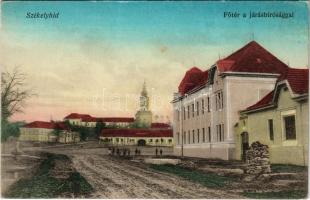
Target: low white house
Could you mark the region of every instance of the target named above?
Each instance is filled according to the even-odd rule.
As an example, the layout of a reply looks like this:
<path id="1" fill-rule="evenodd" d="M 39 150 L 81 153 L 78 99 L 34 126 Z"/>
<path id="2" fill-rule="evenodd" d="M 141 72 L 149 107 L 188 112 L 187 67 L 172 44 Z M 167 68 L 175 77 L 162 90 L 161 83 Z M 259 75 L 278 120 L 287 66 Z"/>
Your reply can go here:
<path id="1" fill-rule="evenodd" d="M 80 141 L 80 137 L 78 133 L 74 132 L 72 132 L 66 127 L 64 123 L 60 122 L 49 122 L 39 121 L 35 121 L 25 125 L 25 126 L 20 128 L 20 133 L 19 140 L 22 141 L 44 142 L 54 142 L 67 143 L 76 142 Z M 59 133 L 58 135 L 55 133 Z"/>
<path id="2" fill-rule="evenodd" d="M 101 142 L 111 145 L 120 146 L 128 145 L 149 146 L 174 146 L 173 133 L 171 128 L 160 129 L 156 128 L 148 128 L 146 129 L 104 129 L 101 134 L 100 139 Z"/>

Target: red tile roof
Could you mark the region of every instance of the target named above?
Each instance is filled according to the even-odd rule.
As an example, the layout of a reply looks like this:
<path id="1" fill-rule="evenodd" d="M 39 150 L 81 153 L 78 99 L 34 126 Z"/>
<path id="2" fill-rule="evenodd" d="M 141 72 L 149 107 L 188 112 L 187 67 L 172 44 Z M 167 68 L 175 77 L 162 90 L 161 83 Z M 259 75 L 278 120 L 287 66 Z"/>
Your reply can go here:
<path id="1" fill-rule="evenodd" d="M 29 123 L 24 126 L 26 128 L 37 128 L 52 129 L 69 130 L 69 128 L 62 122 L 51 122 L 39 121 L 35 121 L 30 123 Z"/>
<path id="2" fill-rule="evenodd" d="M 87 114 L 72 113 L 68 115 L 63 119 L 78 119 L 87 118 L 91 118 L 91 116 Z"/>
<path id="3" fill-rule="evenodd" d="M 268 73 L 279 74 L 284 77 L 288 69 L 288 66 L 273 55 L 256 42 L 251 40 L 251 42 L 227 57 L 218 61 L 216 63 L 220 72 L 228 72 L 226 71 L 235 72 L 239 72 L 260 73 Z"/>
<path id="4" fill-rule="evenodd" d="M 256 103 L 254 105 L 250 106 L 247 108 L 245 109 L 248 110 L 254 110 L 260 108 L 266 107 L 272 105 L 272 101 L 274 93 L 274 90 L 273 90 Z"/>
<path id="5" fill-rule="evenodd" d="M 92 116 L 88 117 L 82 117 L 81 120 L 83 122 L 97 122 L 101 120 L 95 117 L 90 117 Z"/>
<path id="6" fill-rule="evenodd" d="M 134 122 L 134 118 L 130 117 L 91 117 L 93 116 L 86 114 L 72 113 L 70 114 L 63 119 L 81 119 L 81 121 L 86 122 L 96 122 L 100 121 L 107 122 Z"/>
<path id="7" fill-rule="evenodd" d="M 125 122 L 129 123 L 134 122 L 134 118 L 130 117 L 106 117 L 102 118 L 99 118 L 104 122 Z"/>
<path id="8" fill-rule="evenodd" d="M 206 83 L 208 78 L 208 71 L 203 71 L 196 67 L 192 67 L 191 69 L 187 71 L 184 77 L 179 85 L 178 89 L 180 94 L 183 95 L 189 91 Z"/>
<path id="9" fill-rule="evenodd" d="M 166 128 L 170 128 L 172 127 L 168 124 L 164 123 L 151 123 L 151 128 L 159 128 L 157 129 Z"/>
<path id="10" fill-rule="evenodd" d="M 291 88 L 293 93 L 299 95 L 304 94 L 308 94 L 309 80 L 309 69 L 305 69 L 289 68 L 287 73 L 283 79 L 284 80 L 279 80 L 277 84 L 278 84 L 286 79 L 288 83 L 290 88 Z M 276 100 L 275 98 L 274 100 L 275 90 L 273 90 L 260 100 L 256 103 L 253 105 L 248 107 L 245 111 L 255 110 L 257 109 L 264 108 L 268 106 L 274 105 L 274 104 L 273 100 L 277 101 Z"/>
<path id="11" fill-rule="evenodd" d="M 284 78 L 287 72 L 289 67 L 256 42 L 252 41 L 225 58 L 217 61 L 216 64 L 220 72 L 238 72 L 259 73 L 280 74 L 279 80 Z M 208 70 L 204 71 L 201 70 L 196 67 L 192 67 L 191 69 L 187 71 L 178 88 L 179 94 L 183 95 L 191 90 L 204 84 L 208 81 Z"/>
<path id="12" fill-rule="evenodd" d="M 309 81 L 309 69 L 303 69 L 289 68 L 286 78 L 286 79 L 289 83 L 290 86 L 292 90 L 295 94 L 303 94 L 308 93 Z"/>
<path id="13" fill-rule="evenodd" d="M 105 129 L 101 132 L 101 136 L 106 137 L 173 137 L 173 134 L 172 129 L 130 129 Z"/>

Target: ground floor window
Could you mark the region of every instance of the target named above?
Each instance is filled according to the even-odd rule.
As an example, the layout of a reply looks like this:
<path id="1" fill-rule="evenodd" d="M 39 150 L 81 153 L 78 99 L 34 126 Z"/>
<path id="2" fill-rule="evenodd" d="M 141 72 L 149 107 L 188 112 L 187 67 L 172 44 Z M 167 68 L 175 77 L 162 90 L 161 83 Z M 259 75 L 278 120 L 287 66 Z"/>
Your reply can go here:
<path id="1" fill-rule="evenodd" d="M 195 130 L 192 130 L 192 142 L 195 143 Z"/>
<path id="2" fill-rule="evenodd" d="M 218 124 L 217 126 L 216 124 L 217 132 L 216 131 L 217 134 L 217 141 L 224 141 L 224 124 Z"/>
<path id="3" fill-rule="evenodd" d="M 272 140 L 273 142 L 274 138 L 274 132 L 273 125 L 273 121 L 274 120 L 270 119 L 268 121 L 269 137 L 271 141 Z"/>
<path id="4" fill-rule="evenodd" d="M 296 138 L 296 134 L 295 119 L 295 115 L 291 115 L 289 116 L 285 116 L 283 117 L 284 125 L 285 136 L 287 140 L 295 140 Z"/>
<path id="5" fill-rule="evenodd" d="M 208 141 L 211 142 L 211 127 L 209 125 L 208 130 Z"/>
<path id="6" fill-rule="evenodd" d="M 202 140 L 203 138 L 203 142 L 205 142 L 205 128 L 202 128 L 203 136 Z"/>
<path id="7" fill-rule="evenodd" d="M 197 130 L 197 141 L 199 144 L 200 140 L 200 133 L 198 128 Z"/>

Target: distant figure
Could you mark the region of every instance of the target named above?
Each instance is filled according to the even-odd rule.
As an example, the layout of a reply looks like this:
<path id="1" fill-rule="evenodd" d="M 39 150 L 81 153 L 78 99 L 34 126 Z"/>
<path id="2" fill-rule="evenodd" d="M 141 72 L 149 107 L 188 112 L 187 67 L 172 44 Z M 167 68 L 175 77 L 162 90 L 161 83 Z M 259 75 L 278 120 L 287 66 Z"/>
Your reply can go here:
<path id="1" fill-rule="evenodd" d="M 130 149 L 128 149 L 128 156 L 130 156 Z"/>
<path id="2" fill-rule="evenodd" d="M 136 147 L 135 151 L 135 155 L 138 155 L 138 149 Z"/>
<path id="3" fill-rule="evenodd" d="M 112 149 L 112 155 L 116 154 L 115 153 L 115 149 L 113 147 Z"/>
<path id="4" fill-rule="evenodd" d="M 156 147 L 156 158 L 158 155 L 158 149 Z"/>
<path id="5" fill-rule="evenodd" d="M 117 148 L 116 152 L 119 157 L 120 154 L 120 150 L 118 149 Z"/>
<path id="6" fill-rule="evenodd" d="M 161 157 L 163 152 L 161 148 L 160 150 L 160 155 Z"/>
<path id="7" fill-rule="evenodd" d="M 126 156 L 126 149 L 123 149 L 123 156 Z"/>

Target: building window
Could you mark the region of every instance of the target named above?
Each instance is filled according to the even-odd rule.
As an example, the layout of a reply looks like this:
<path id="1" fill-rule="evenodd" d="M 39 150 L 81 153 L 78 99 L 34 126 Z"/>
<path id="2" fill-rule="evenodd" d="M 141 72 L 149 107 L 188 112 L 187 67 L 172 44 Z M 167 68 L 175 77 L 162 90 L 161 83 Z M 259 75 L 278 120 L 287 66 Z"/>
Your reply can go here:
<path id="1" fill-rule="evenodd" d="M 168 142 L 171 143 L 172 143 L 172 139 L 169 139 Z"/>
<path id="2" fill-rule="evenodd" d="M 201 142 L 200 141 L 200 133 L 198 128 L 197 130 L 197 143 Z"/>
<path id="3" fill-rule="evenodd" d="M 208 130 L 208 141 L 211 142 L 211 127 L 209 125 Z"/>
<path id="4" fill-rule="evenodd" d="M 199 102 L 197 100 L 196 104 L 196 108 L 197 116 L 199 116 Z"/>
<path id="5" fill-rule="evenodd" d="M 180 135 L 178 131 L 177 134 L 177 143 L 180 144 Z"/>
<path id="6" fill-rule="evenodd" d="M 192 130 L 192 142 L 195 143 L 195 130 Z"/>
<path id="7" fill-rule="evenodd" d="M 210 99 L 211 98 L 207 97 L 207 109 L 209 113 L 210 111 Z"/>
<path id="8" fill-rule="evenodd" d="M 216 126 L 217 128 L 217 141 L 224 141 L 224 124 L 220 124 Z"/>
<path id="9" fill-rule="evenodd" d="M 192 117 L 194 117 L 195 108 L 193 107 L 195 107 L 193 103 L 192 106 Z"/>
<path id="10" fill-rule="evenodd" d="M 184 121 L 186 118 L 186 114 L 185 107 L 183 107 L 183 115 Z"/>
<path id="11" fill-rule="evenodd" d="M 204 104 L 204 100 L 203 98 L 201 104 L 202 104 L 202 108 L 201 111 L 203 115 L 204 113 L 204 108 L 205 110 Z"/>
<path id="12" fill-rule="evenodd" d="M 205 128 L 202 128 L 203 135 L 203 139 L 202 137 L 203 142 L 205 142 Z"/>
<path id="13" fill-rule="evenodd" d="M 190 106 L 187 106 L 188 112 L 188 120 L 190 117 Z"/>
<path id="14" fill-rule="evenodd" d="M 222 91 L 218 91 L 220 92 L 217 92 L 215 96 L 216 100 L 216 110 L 223 109 L 223 95 Z"/>
<path id="15" fill-rule="evenodd" d="M 180 121 L 180 112 L 181 111 L 177 110 L 177 120 Z"/>
<path id="16" fill-rule="evenodd" d="M 273 121 L 274 120 L 270 119 L 268 121 L 269 134 L 270 140 L 272 140 L 273 142 L 274 138 L 274 134 Z"/>
<path id="17" fill-rule="evenodd" d="M 184 131 L 183 136 L 183 144 L 186 144 L 186 131 Z"/>
<path id="18" fill-rule="evenodd" d="M 221 138 L 223 142 L 224 140 L 224 124 L 222 124 L 221 130 L 222 130 L 221 134 L 222 134 Z"/>
<path id="19" fill-rule="evenodd" d="M 217 125 L 217 141 L 221 141 L 221 125 Z"/>
<path id="20" fill-rule="evenodd" d="M 190 144 L 190 131 L 188 131 L 188 144 Z"/>
<path id="21" fill-rule="evenodd" d="M 284 119 L 284 125 L 285 135 L 287 140 L 295 140 L 296 138 L 296 133 L 295 120 L 295 116 L 293 115 L 289 116 L 286 116 L 282 119 Z"/>

